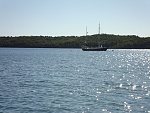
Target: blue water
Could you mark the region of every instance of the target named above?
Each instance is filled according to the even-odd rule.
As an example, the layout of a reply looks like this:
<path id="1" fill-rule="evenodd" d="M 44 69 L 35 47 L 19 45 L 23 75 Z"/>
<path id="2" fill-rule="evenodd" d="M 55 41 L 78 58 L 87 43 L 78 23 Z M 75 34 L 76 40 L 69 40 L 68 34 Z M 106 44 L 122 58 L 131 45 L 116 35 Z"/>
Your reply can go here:
<path id="1" fill-rule="evenodd" d="M 108 113 L 150 113 L 150 50 L 115 50 L 113 51 L 108 49 L 106 52 L 86 52 L 79 49 L 67 49 L 33 48 L 0 48 L 0 113 L 103 113 L 101 112 Z"/>

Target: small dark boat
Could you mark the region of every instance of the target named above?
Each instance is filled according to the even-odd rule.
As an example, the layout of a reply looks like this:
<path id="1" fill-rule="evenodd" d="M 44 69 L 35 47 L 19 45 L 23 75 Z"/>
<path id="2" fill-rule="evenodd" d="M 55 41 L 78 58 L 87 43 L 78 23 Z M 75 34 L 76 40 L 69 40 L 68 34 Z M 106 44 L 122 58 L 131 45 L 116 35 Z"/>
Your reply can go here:
<path id="1" fill-rule="evenodd" d="M 98 36 L 98 47 L 92 47 L 84 46 L 83 44 L 82 49 L 84 51 L 105 51 L 109 48 L 108 47 L 104 47 L 101 45 L 100 47 L 100 43 L 99 38 Z M 100 33 L 100 23 L 99 25 L 99 35 Z M 86 37 L 87 35 L 87 27 L 86 29 Z"/>

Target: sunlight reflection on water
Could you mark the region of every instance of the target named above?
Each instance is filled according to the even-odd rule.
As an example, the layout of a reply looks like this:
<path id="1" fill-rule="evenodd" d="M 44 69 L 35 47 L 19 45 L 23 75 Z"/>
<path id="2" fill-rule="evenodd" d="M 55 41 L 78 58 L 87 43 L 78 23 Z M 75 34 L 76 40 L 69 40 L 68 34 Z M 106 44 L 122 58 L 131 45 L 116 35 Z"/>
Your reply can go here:
<path id="1" fill-rule="evenodd" d="M 99 112 L 118 113 L 124 113 L 129 112 L 133 113 L 142 112 L 149 112 L 150 108 L 149 106 L 150 100 L 150 50 L 109 50 L 105 52 L 84 52 L 79 49 L 34 49 L 30 48 L 26 49 L 14 48 L 13 49 L 7 48 L 0 48 L 0 88 L 0 112 L 23 112 L 38 113 L 45 112 L 43 113 L 54 112 L 58 113 L 61 112 L 78 112 L 95 113 Z"/>

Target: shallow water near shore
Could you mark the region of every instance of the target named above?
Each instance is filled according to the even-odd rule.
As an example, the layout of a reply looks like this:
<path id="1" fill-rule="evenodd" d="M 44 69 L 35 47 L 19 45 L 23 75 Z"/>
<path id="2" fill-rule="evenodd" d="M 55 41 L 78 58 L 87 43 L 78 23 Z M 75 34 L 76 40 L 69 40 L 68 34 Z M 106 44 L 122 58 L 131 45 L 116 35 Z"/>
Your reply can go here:
<path id="1" fill-rule="evenodd" d="M 98 52 L 90 51 L 86 52 L 79 49 L 63 49 L 41 48 L 0 48 L 0 113 L 103 113 L 144 113 L 142 112 L 150 113 L 150 50 L 138 49 L 122 49 L 113 50 L 109 49 L 103 52 Z"/>

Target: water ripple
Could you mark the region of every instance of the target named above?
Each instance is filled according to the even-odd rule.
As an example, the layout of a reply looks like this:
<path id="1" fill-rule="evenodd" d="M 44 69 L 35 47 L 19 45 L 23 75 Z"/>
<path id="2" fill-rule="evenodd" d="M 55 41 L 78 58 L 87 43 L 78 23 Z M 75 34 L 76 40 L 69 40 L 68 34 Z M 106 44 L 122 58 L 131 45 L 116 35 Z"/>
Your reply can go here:
<path id="1" fill-rule="evenodd" d="M 114 50 L 113 52 L 109 50 L 105 52 L 84 52 L 79 49 L 42 49 L 38 48 L 36 49 L 28 48 L 24 49 L 16 48 L 11 49 L 9 48 L 1 48 L 0 53 L 0 97 L 0 112 L 5 112 L 9 113 L 13 112 L 18 113 L 22 112 L 39 113 L 47 113 L 51 112 L 58 113 L 68 113 L 72 112 L 77 113 L 95 113 L 99 112 L 114 113 L 124 113 L 129 112 L 133 113 L 142 112 L 149 112 L 150 94 L 150 50 Z"/>

